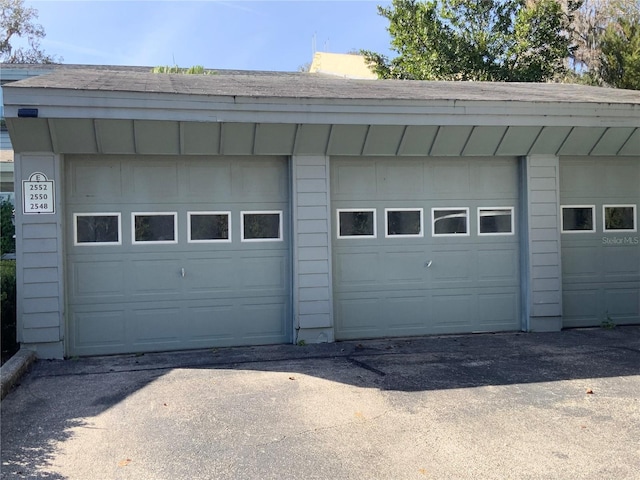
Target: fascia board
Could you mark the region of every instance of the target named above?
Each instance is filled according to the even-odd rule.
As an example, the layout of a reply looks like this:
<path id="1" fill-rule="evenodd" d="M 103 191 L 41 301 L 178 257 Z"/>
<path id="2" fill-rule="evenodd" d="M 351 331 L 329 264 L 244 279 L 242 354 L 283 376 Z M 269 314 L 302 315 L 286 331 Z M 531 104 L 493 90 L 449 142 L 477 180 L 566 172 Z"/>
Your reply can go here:
<path id="1" fill-rule="evenodd" d="M 4 87 L 5 117 L 15 117 L 20 107 L 37 107 L 42 118 L 90 118 L 278 123 L 401 125 L 466 125 L 525 126 L 535 125 L 556 126 L 597 126 L 612 127 L 621 126 L 640 127 L 640 104 L 624 103 L 490 101 L 462 100 L 387 100 L 292 98 L 269 97 L 264 98 L 104 91 L 103 92 L 11 87 Z"/>

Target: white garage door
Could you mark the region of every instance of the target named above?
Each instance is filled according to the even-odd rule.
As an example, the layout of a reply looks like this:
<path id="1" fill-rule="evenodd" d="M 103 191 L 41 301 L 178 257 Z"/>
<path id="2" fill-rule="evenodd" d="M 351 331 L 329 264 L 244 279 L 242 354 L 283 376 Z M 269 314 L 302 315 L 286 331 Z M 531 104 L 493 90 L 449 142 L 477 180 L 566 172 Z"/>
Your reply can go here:
<path id="1" fill-rule="evenodd" d="M 560 158 L 560 190 L 562 223 L 563 326 L 576 327 L 640 323 L 640 235 L 638 231 L 638 208 L 640 204 L 640 160 L 636 158 Z"/>
<path id="2" fill-rule="evenodd" d="M 518 165 L 516 159 L 478 158 L 463 159 L 331 158 L 332 211 L 335 232 L 333 242 L 334 298 L 337 338 L 341 339 L 445 333 L 517 330 L 521 328 L 520 303 L 518 217 Z"/>
<path id="3" fill-rule="evenodd" d="M 239 345 L 269 344 L 289 342 L 291 328 L 288 175 L 287 159 L 275 158 L 111 157 L 66 157 L 66 217 L 68 355 L 86 355 Z"/>

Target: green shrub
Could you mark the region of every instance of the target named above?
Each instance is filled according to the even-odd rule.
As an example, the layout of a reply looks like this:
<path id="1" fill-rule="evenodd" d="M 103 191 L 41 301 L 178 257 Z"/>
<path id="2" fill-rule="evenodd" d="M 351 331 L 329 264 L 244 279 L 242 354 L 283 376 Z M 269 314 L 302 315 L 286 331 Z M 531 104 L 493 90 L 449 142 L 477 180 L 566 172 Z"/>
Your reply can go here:
<path id="1" fill-rule="evenodd" d="M 5 355 L 13 353 L 17 349 L 16 330 L 16 262 L 13 260 L 0 260 L 0 305 L 1 313 L 0 317 L 1 329 L 0 333 L 1 339 L 2 356 L 4 360 Z"/>
<path id="2" fill-rule="evenodd" d="M 14 212 L 14 207 L 11 202 L 3 201 L 0 205 L 0 254 L 11 253 L 15 252 L 15 228 L 12 220 Z"/>

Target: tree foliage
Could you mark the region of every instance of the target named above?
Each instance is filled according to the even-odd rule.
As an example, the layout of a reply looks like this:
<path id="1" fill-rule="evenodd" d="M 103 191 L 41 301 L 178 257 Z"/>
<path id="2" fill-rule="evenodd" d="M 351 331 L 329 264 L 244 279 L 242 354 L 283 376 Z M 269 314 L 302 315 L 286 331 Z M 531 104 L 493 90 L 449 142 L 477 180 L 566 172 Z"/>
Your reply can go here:
<path id="1" fill-rule="evenodd" d="M 380 78 L 436 80 L 473 80 L 537 82 L 550 80 L 565 70 L 565 59 L 571 55 L 572 47 L 569 29 L 573 13 L 578 6 L 575 0 L 568 0 L 568 8 L 564 10 L 557 0 L 394 0 L 389 8 L 378 7 L 379 14 L 390 20 L 388 30 L 392 37 L 391 46 L 399 55 L 392 59 L 378 53 L 366 51 L 362 52 Z"/>
<path id="2" fill-rule="evenodd" d="M 618 17 L 616 22 L 610 23 L 603 32 L 600 44 L 601 51 L 600 62 L 600 76 L 605 83 L 617 88 L 633 89 L 640 90 L 640 14 L 634 17 Z"/>
<path id="3" fill-rule="evenodd" d="M 570 76 L 577 81 L 598 85 L 604 84 L 620 88 L 640 89 L 640 3 L 636 0 L 586 0 L 576 13 L 572 29 L 573 38 L 577 48 L 571 62 L 572 71 Z"/>
<path id="4" fill-rule="evenodd" d="M 57 63 L 63 59 L 45 53 L 40 46 L 40 40 L 46 36 L 43 26 L 34 22 L 38 17 L 38 11 L 31 7 L 25 7 L 24 0 L 0 0 L 0 61 L 4 63 Z M 21 39 L 28 45 L 23 47 L 14 47 L 15 41 Z"/>
<path id="5" fill-rule="evenodd" d="M 202 75 L 212 75 L 216 73 L 212 70 L 209 70 L 200 65 L 196 65 L 188 68 L 183 68 L 176 65 L 172 66 L 158 66 L 153 68 L 151 73 L 172 74 Z"/>

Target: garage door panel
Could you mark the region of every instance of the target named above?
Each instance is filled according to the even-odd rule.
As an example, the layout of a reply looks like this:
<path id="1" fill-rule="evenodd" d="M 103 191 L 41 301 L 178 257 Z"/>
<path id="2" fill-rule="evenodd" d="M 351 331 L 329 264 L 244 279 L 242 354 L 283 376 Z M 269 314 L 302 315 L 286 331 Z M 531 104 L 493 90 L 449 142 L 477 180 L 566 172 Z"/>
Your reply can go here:
<path id="1" fill-rule="evenodd" d="M 486 330 L 487 323 L 499 330 L 520 329 L 519 307 L 520 303 L 519 238 L 515 231 L 512 235 L 478 236 L 477 207 L 512 207 L 517 218 L 518 192 L 518 162 L 512 158 L 377 158 L 331 158 L 331 192 L 333 221 L 336 226 L 336 212 L 341 209 L 376 209 L 377 235 L 373 238 L 333 238 L 333 266 L 334 308 L 337 339 L 436 333 L 456 333 Z M 406 237 L 385 235 L 385 209 L 421 209 L 423 213 L 422 236 Z M 462 208 L 468 212 L 466 235 L 433 236 L 432 208 L 454 209 Z M 479 292 L 503 295 L 493 308 L 502 310 L 499 316 L 488 311 L 484 318 L 478 316 Z"/>
<path id="2" fill-rule="evenodd" d="M 239 171 L 241 181 L 239 183 L 240 189 L 239 194 L 247 201 L 260 201 L 268 196 L 271 202 L 282 202 L 287 200 L 288 183 L 286 170 L 274 168 L 274 164 L 268 161 L 247 161 L 236 167 Z"/>
<path id="3" fill-rule="evenodd" d="M 78 308 L 71 314 L 70 319 L 72 335 L 72 342 L 75 349 L 90 349 L 94 347 L 122 346 L 125 344 L 126 332 L 126 319 L 124 310 L 88 311 Z"/>
<path id="4" fill-rule="evenodd" d="M 186 196 L 191 201 L 202 200 L 215 203 L 222 202 L 229 202 L 231 198 L 231 162 L 222 160 L 211 164 L 204 165 L 200 162 L 191 162 L 186 164 Z"/>
<path id="5" fill-rule="evenodd" d="M 640 280 L 640 244 L 636 248 L 625 246 L 617 247 L 613 246 L 602 248 L 603 258 L 604 275 L 607 280 Z"/>
<path id="6" fill-rule="evenodd" d="M 238 267 L 241 277 L 240 283 L 242 287 L 250 289 L 275 289 L 282 290 L 287 284 L 287 266 L 288 262 L 281 255 L 271 257 L 267 256 L 259 256 L 242 258 Z"/>
<path id="7" fill-rule="evenodd" d="M 435 162 L 431 168 L 426 172 L 431 174 L 428 183 L 428 191 L 433 192 L 439 197 L 448 199 L 453 198 L 457 199 L 468 198 L 471 190 L 470 173 L 469 163 L 466 161 L 453 163 L 449 162 L 444 163 Z"/>
<path id="8" fill-rule="evenodd" d="M 384 265 L 381 274 L 384 275 L 385 282 L 389 284 L 408 284 L 406 285 L 417 284 L 424 285 L 425 279 L 425 267 L 424 265 L 426 256 L 424 251 L 420 251 L 388 252 L 383 256 Z"/>
<path id="9" fill-rule="evenodd" d="M 237 321 L 234 315 L 234 307 L 233 303 L 225 303 L 227 304 L 215 305 L 196 306 L 191 304 L 187 306 L 187 323 L 184 328 L 185 337 L 188 342 L 199 342 L 207 344 L 212 340 L 229 339 L 233 338 L 236 333 L 236 325 Z"/>
<path id="10" fill-rule="evenodd" d="M 588 282 L 597 281 L 600 276 L 600 262 L 601 251 L 597 247 L 591 246 L 584 247 L 581 246 L 562 250 L 562 262 L 563 278 L 566 280 Z"/>
<path id="11" fill-rule="evenodd" d="M 488 199 L 510 197 L 516 199 L 518 198 L 518 170 L 514 166 L 513 162 L 509 160 L 490 160 L 478 165 L 471 163 L 471 171 L 473 180 L 472 185 L 474 198 Z"/>
<path id="12" fill-rule="evenodd" d="M 465 284 L 470 282 L 470 276 L 472 273 L 472 264 L 473 254 L 468 250 L 450 250 L 446 251 L 434 249 L 432 254 L 433 262 L 430 268 L 433 288 L 438 288 L 445 285 L 457 284 L 461 283 Z"/>
<path id="13" fill-rule="evenodd" d="M 445 293 L 438 291 L 434 291 L 431 297 L 432 313 L 433 323 L 434 329 L 439 330 L 449 327 L 453 329 L 462 328 L 472 331 L 473 329 L 476 302 L 475 295 L 463 291 L 455 292 L 450 290 Z"/>
<path id="14" fill-rule="evenodd" d="M 91 297 L 93 301 L 105 296 L 124 296 L 125 292 L 125 269 L 122 261 L 79 261 L 74 264 L 71 279 L 72 292 L 71 295 L 75 297 Z"/>
<path id="15" fill-rule="evenodd" d="M 73 202 L 81 201 L 88 197 L 105 201 L 110 201 L 114 196 L 118 197 L 122 197 L 121 170 L 121 165 L 119 161 L 115 160 L 105 160 L 105 161 L 82 164 L 72 164 L 69 168 L 69 179 L 67 188 L 68 192 L 68 199 Z"/>
<path id="16" fill-rule="evenodd" d="M 502 250 L 489 250 L 481 249 L 477 250 L 478 281 L 482 283 L 495 281 L 514 282 L 519 282 L 518 255 L 517 249 L 512 247 L 511 249 L 506 248 Z"/>
<path id="17" fill-rule="evenodd" d="M 210 293 L 220 293 L 221 290 L 227 292 L 233 289 L 237 283 L 233 259 L 227 258 L 204 258 L 200 259 L 189 259 L 185 264 L 185 273 L 184 282 L 186 283 L 185 288 L 187 292 Z"/>
<path id="18" fill-rule="evenodd" d="M 133 280 L 130 284 L 132 295 L 147 294 L 164 294 L 168 292 L 178 292 L 182 290 L 183 285 L 180 262 L 173 260 L 153 259 L 151 260 L 138 260 L 132 262 L 131 272 Z"/>
<path id="19" fill-rule="evenodd" d="M 560 190 L 561 206 L 585 205 L 594 207 L 593 231 L 562 233 L 563 307 L 564 327 L 586 326 L 599 326 L 604 321 L 612 320 L 616 324 L 640 323 L 640 246 L 637 232 L 604 231 L 603 218 L 603 206 L 632 205 L 640 208 L 640 157 L 627 158 L 613 157 L 601 157 L 588 159 L 562 157 L 560 161 Z"/>
<path id="20" fill-rule="evenodd" d="M 71 185 L 79 175 L 88 179 L 87 183 L 67 192 L 66 222 L 72 226 L 75 212 L 119 212 L 123 227 L 118 245 L 73 245 L 73 228 L 68 234 L 67 272 L 71 287 L 68 300 L 70 355 L 83 355 L 290 342 L 292 329 L 291 318 L 288 161 L 284 158 L 224 157 L 92 157 L 70 156 L 66 159 L 68 181 Z M 150 242 L 131 244 L 131 212 L 177 212 L 177 242 L 164 244 Z M 243 242 L 240 233 L 241 211 L 281 210 L 282 240 Z M 230 240 L 188 243 L 188 212 L 230 212 Z M 96 186 L 101 196 L 88 195 L 103 175 L 108 185 Z"/>
<path id="21" fill-rule="evenodd" d="M 513 319 L 518 317 L 519 313 L 519 292 L 515 291 L 500 293 L 478 293 L 478 308 L 477 315 L 480 327 L 484 327 L 486 331 L 498 331 L 506 329 L 508 330 L 513 328 Z"/>
<path id="22" fill-rule="evenodd" d="M 424 167 L 422 163 L 400 161 L 392 165 L 386 164 L 382 164 L 378 171 L 378 177 L 383 177 L 378 179 L 378 183 L 380 186 L 380 192 L 389 198 L 396 199 L 405 199 L 409 200 L 415 198 L 415 195 L 420 195 L 424 190 Z"/>
<path id="23" fill-rule="evenodd" d="M 424 291 L 405 291 L 398 292 L 398 296 L 389 295 L 385 300 L 384 306 L 388 321 L 389 332 L 394 336 L 408 334 L 412 331 L 415 333 L 425 333 L 428 329 L 427 321 L 429 317 L 425 298 Z"/>
<path id="24" fill-rule="evenodd" d="M 131 314 L 131 331 L 134 344 L 150 344 L 154 343 L 165 344 L 179 341 L 181 327 L 184 327 L 181 317 L 179 308 L 170 307 L 168 302 L 160 305 L 154 302 L 144 308 L 133 308 Z"/>
<path id="25" fill-rule="evenodd" d="M 267 303 L 256 303 L 251 305 L 243 304 L 238 310 L 238 318 L 242 320 L 242 329 L 244 333 L 243 338 L 248 339 L 255 339 L 262 338 L 267 343 L 281 343 L 286 337 L 286 310 L 289 306 L 283 301 L 277 302 L 277 298 Z"/>
<path id="26" fill-rule="evenodd" d="M 607 314 L 611 316 L 613 320 L 619 323 L 620 320 L 627 320 L 637 319 L 640 315 L 640 283 L 635 284 L 630 284 L 628 288 L 605 288 L 604 291 L 605 306 Z"/>
<path id="27" fill-rule="evenodd" d="M 377 253 L 359 252 L 357 250 L 349 249 L 344 253 L 338 254 L 336 258 L 336 279 L 337 283 L 343 286 L 374 284 L 378 283 L 379 278 L 378 263 L 379 257 Z"/>
<path id="28" fill-rule="evenodd" d="M 380 307 L 380 300 L 376 297 L 369 296 L 360 298 L 338 298 L 336 302 L 339 318 L 349 318 L 348 323 L 341 323 L 336 326 L 340 338 L 346 339 L 353 338 L 370 338 L 379 335 L 380 326 L 378 322 Z"/>
<path id="29" fill-rule="evenodd" d="M 622 196 L 627 192 L 633 192 L 640 184 L 640 168 L 637 163 L 634 165 L 628 160 L 626 161 L 612 161 L 608 168 L 604 170 L 603 194 L 611 198 Z"/>
<path id="30" fill-rule="evenodd" d="M 591 324 L 596 325 L 603 321 L 600 315 L 600 306 L 602 303 L 598 289 L 590 288 L 591 289 L 569 290 L 563 291 L 563 312 L 565 326 L 579 326 Z"/>
<path id="31" fill-rule="evenodd" d="M 131 176 L 126 179 L 131 182 L 130 187 L 125 189 L 125 193 L 135 201 L 138 202 L 142 199 L 148 203 L 156 201 L 160 202 L 175 201 L 178 196 L 178 167 L 176 162 L 169 163 L 165 162 L 159 163 L 151 161 L 146 163 L 136 165 L 131 168 Z"/>
<path id="32" fill-rule="evenodd" d="M 375 164 L 371 164 L 357 160 L 345 161 L 335 167 L 337 171 L 331 186 L 333 195 L 338 199 L 343 197 L 352 198 L 355 196 L 367 196 L 371 197 L 375 196 L 376 188 L 376 169 Z"/>

